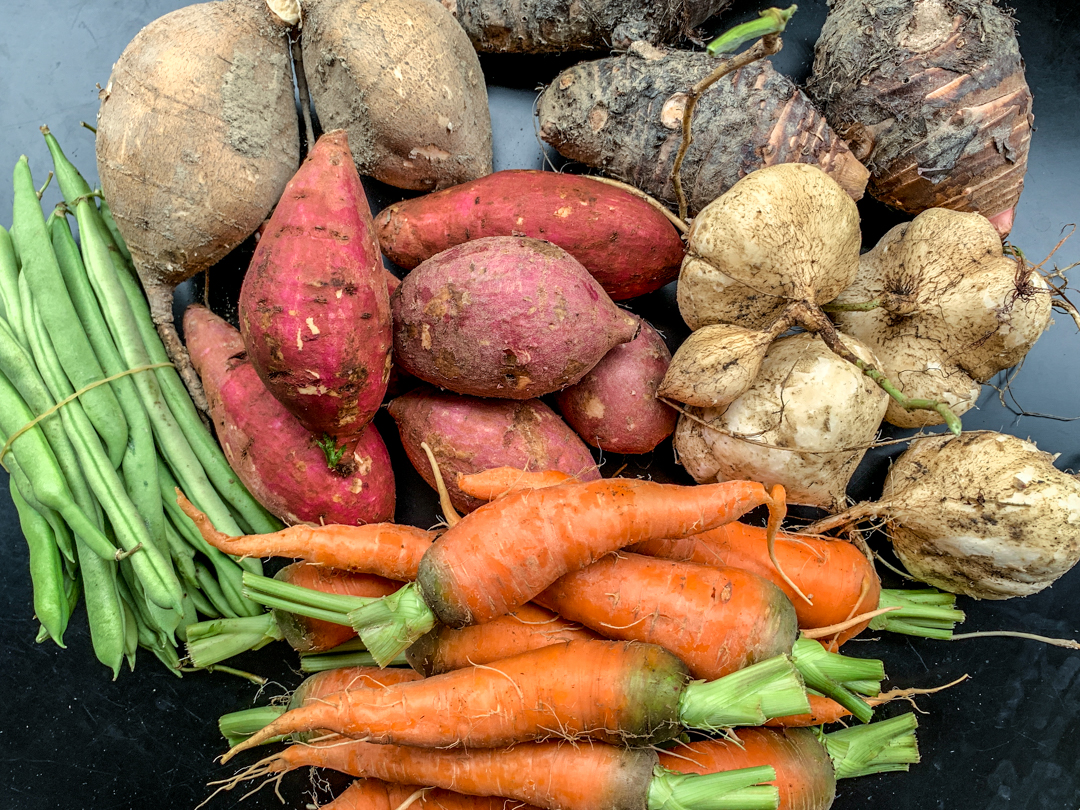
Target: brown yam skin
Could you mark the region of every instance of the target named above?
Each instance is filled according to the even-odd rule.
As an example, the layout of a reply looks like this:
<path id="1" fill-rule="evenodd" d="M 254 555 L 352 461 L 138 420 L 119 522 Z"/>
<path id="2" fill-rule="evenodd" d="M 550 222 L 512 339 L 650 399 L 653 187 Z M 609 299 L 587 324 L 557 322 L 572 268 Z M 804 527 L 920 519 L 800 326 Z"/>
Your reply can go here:
<path id="1" fill-rule="evenodd" d="M 344 129 L 323 134 L 285 190 L 255 250 L 243 282 L 238 303 L 240 328 L 249 358 L 264 384 L 309 431 L 345 441 L 358 435 L 372 419 L 386 393 L 390 369 L 392 341 L 388 286 L 365 193 L 354 165 Z"/>
<path id="2" fill-rule="evenodd" d="M 184 352 L 172 324 L 172 294 L 175 286 L 212 266 L 254 232 L 272 209 L 299 163 L 299 135 L 286 27 L 267 12 L 263 0 L 224 0 L 187 6 L 160 17 L 139 32 L 117 60 L 103 92 L 97 119 L 96 154 L 101 186 L 146 290 L 153 316 L 173 360 Z"/>
<path id="3" fill-rule="evenodd" d="M 537 107 L 541 137 L 566 157 L 585 163 L 668 203 L 676 202 L 672 174 L 682 135 L 681 126 L 687 91 L 716 67 L 716 60 L 703 53 L 668 51 L 636 45 L 624 55 L 582 63 L 561 73 L 542 93 Z M 698 99 L 692 120 L 693 139 L 680 172 L 691 216 L 753 170 L 769 165 L 792 162 L 815 164 L 835 179 L 853 199 L 861 198 L 868 174 L 803 93 L 789 79 L 775 71 L 768 60 L 759 60 L 717 81 Z"/>
<path id="4" fill-rule="evenodd" d="M 500 0 L 443 0 L 465 30 L 476 49 L 483 52 L 560 53 L 569 50 L 608 50 L 627 47 L 634 40 L 644 40 L 655 44 L 671 43 L 729 5 L 729 0 L 614 0 L 600 4 L 582 3 L 577 0 L 520 0 L 511 4 Z"/>
<path id="5" fill-rule="evenodd" d="M 562 249 L 545 241 L 521 237 L 486 237 L 455 246 L 425 261 L 407 275 L 391 300 L 394 323 L 394 360 L 409 374 L 457 393 L 513 399 L 533 399 L 579 381 L 613 346 L 632 340 L 638 330 L 637 320 L 616 306 L 580 263 Z"/>
<path id="6" fill-rule="evenodd" d="M 314 436 L 265 388 L 245 352 L 240 332 L 203 306 L 193 305 L 184 313 L 184 332 L 193 362 L 206 388 L 212 420 L 229 465 L 257 500 L 272 513 L 291 525 L 302 522 L 348 524 L 375 523 L 392 520 L 395 504 L 394 477 L 387 449 L 373 423 L 346 446 L 341 461 L 331 470 Z"/>
<path id="7" fill-rule="evenodd" d="M 533 170 L 505 170 L 441 191 L 396 203 L 378 213 L 375 220 L 381 249 L 394 263 L 409 270 L 436 253 L 469 240 L 491 236 L 528 236 L 552 242 L 569 252 L 591 273 L 614 301 L 625 300 L 649 293 L 676 279 L 685 251 L 679 233 L 660 211 L 636 195 L 585 176 Z"/>
<path id="8" fill-rule="evenodd" d="M 442 188 L 489 174 L 492 169 L 492 136 L 485 81 L 474 48 L 448 11 L 436 0 L 310 0 L 305 2 L 302 38 L 304 69 L 315 109 L 324 129 L 346 128 L 359 173 L 396 187 L 420 191 Z"/>
<path id="9" fill-rule="evenodd" d="M 869 193 L 880 201 L 913 215 L 936 206 L 993 217 L 1014 207 L 1022 190 L 1032 126 L 1032 96 L 1026 82 L 1011 13 L 987 0 L 888 0 L 835 0 L 815 49 L 814 71 L 807 86 L 833 128 L 845 138 L 871 171 Z"/>
<path id="10" fill-rule="evenodd" d="M 673 433 L 678 417 L 678 411 L 656 398 L 656 393 L 671 361 L 672 356 L 660 334 L 649 324 L 642 320 L 638 336 L 631 341 L 614 347 L 579 382 L 556 393 L 555 402 L 564 419 L 586 443 L 606 451 L 627 454 L 641 454 L 649 452 Z"/>
<path id="11" fill-rule="evenodd" d="M 588 447 L 547 405 L 536 399 L 520 401 L 460 395 L 423 385 L 392 400 L 387 410 L 396 422 L 406 456 L 428 484 L 435 488 L 435 481 L 430 462 L 420 443 L 426 442 L 433 452 L 455 508 L 460 512 L 471 512 L 485 502 L 462 493 L 457 483 L 458 477 L 504 466 L 533 471 L 560 470 L 583 480 L 597 480 L 601 476 Z"/>

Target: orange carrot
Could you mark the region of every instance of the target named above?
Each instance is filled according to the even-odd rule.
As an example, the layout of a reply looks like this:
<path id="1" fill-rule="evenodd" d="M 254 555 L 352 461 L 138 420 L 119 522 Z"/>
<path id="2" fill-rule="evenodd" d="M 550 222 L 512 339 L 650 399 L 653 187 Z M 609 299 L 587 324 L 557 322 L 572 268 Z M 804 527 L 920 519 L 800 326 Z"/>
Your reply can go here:
<path id="1" fill-rule="evenodd" d="M 737 522 L 731 522 L 706 532 L 683 538 L 652 539 L 627 549 L 646 555 L 744 569 L 770 580 L 784 591 L 794 604 L 800 628 L 806 629 L 830 626 L 877 608 L 882 585 L 871 561 L 854 545 L 842 540 L 816 535 L 778 533 L 774 546 L 775 556 L 781 568 L 812 600 L 812 604 L 799 597 L 778 573 L 768 555 L 766 529 Z M 869 620 L 839 633 L 829 645 L 833 649 L 860 632 L 869 624 Z"/>
<path id="2" fill-rule="evenodd" d="M 208 543 L 222 551 L 236 556 L 261 557 L 276 556 L 297 558 L 346 570 L 373 573 L 400 581 L 410 581 L 415 578 L 420 559 L 438 534 L 406 525 L 384 523 L 353 526 L 333 524 L 324 526 L 298 524 L 275 533 L 232 537 L 217 531 L 206 516 L 177 491 L 177 500 L 184 512 L 193 520 Z"/>
<path id="3" fill-rule="evenodd" d="M 575 479 L 572 475 L 558 470 L 538 471 L 519 470 L 511 467 L 500 467 L 457 477 L 458 486 L 469 496 L 484 501 L 491 501 L 521 489 L 535 489 L 564 483 Z"/>
<path id="4" fill-rule="evenodd" d="M 834 723 L 851 716 L 852 712 L 832 699 L 821 695 L 810 693 L 808 697 L 811 709 L 808 713 L 771 718 L 763 725 L 771 727 L 781 727 L 792 728 L 817 726 Z M 874 702 L 873 698 L 864 699 L 873 706 Z"/>
<path id="5" fill-rule="evenodd" d="M 704 786 L 714 797 L 730 790 L 728 808 L 748 810 L 776 807 L 777 793 L 775 787 L 757 787 L 759 782 L 775 778 L 775 770 L 769 766 L 706 776 L 670 778 L 671 774 L 658 766 L 658 754 L 650 748 L 629 748 L 598 743 L 539 742 L 494 749 L 428 749 L 354 741 L 331 740 L 309 745 L 295 745 L 264 759 L 227 781 L 222 789 L 229 789 L 245 779 L 278 774 L 309 766 L 330 769 L 357 777 L 376 778 L 400 784 L 422 784 L 479 796 L 500 796 L 551 810 L 642 810 L 646 807 L 679 806 L 687 791 Z M 674 800 L 670 806 L 664 802 L 665 796 Z"/>
<path id="6" fill-rule="evenodd" d="M 433 675 L 472 665 L 489 663 L 540 647 L 577 638 L 594 639 L 598 637 L 595 633 L 544 608 L 532 603 L 526 603 L 511 613 L 483 624 L 457 629 L 439 625 L 408 648 L 405 653 L 409 665 L 426 675 Z"/>
<path id="7" fill-rule="evenodd" d="M 271 738 L 319 728 L 374 742 L 432 747 L 491 747 L 553 736 L 646 744 L 672 738 L 686 728 L 716 728 L 765 722 L 768 717 L 809 711 L 801 679 L 788 657 L 775 657 L 712 682 L 690 681 L 687 668 L 678 658 L 657 645 L 609 641 L 575 640 L 547 646 L 489 664 L 469 667 L 378 690 L 368 689 L 342 692 L 289 711 L 233 749 L 224 758 Z"/>
<path id="8" fill-rule="evenodd" d="M 331 802 L 320 806 L 321 810 L 404 810 L 408 808 L 415 810 L 538 810 L 534 807 L 515 800 L 492 796 L 472 796 L 449 790 L 391 783 L 376 779 L 358 779 Z"/>
<path id="9" fill-rule="evenodd" d="M 576 621 L 609 638 L 649 642 L 663 646 L 685 662 L 694 678 L 715 679 L 765 658 L 791 653 L 797 634 L 796 615 L 791 602 L 778 587 L 757 575 L 735 568 L 721 568 L 620 552 L 606 557 L 581 570 L 565 575 L 536 597 L 536 601 L 572 621 Z"/>

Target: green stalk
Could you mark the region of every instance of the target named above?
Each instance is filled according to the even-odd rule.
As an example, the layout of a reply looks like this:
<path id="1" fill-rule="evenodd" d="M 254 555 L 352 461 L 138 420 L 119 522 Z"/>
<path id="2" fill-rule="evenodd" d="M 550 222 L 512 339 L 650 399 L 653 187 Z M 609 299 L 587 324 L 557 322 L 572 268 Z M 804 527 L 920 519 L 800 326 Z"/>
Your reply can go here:
<path id="1" fill-rule="evenodd" d="M 287 706 L 266 705 L 228 713 L 223 715 L 219 719 L 218 726 L 221 733 L 226 739 L 230 748 L 240 743 L 275 720 L 288 710 Z M 288 735 L 282 735 L 265 741 L 269 743 L 277 742 L 287 739 Z"/>
<path id="2" fill-rule="evenodd" d="M 767 36 L 783 33 L 789 20 L 797 10 L 797 5 L 792 5 L 786 9 L 769 8 L 760 12 L 758 18 L 733 27 L 707 44 L 706 51 L 711 57 L 734 52 L 745 43 Z"/>
<path id="3" fill-rule="evenodd" d="M 885 676 L 883 664 L 880 660 L 851 658 L 838 653 L 829 652 L 822 644 L 813 639 L 799 638 L 794 645 L 793 656 L 796 667 L 803 677 L 807 687 L 836 701 L 863 723 L 868 723 L 873 716 L 873 708 L 863 700 L 847 685 L 847 681 L 859 681 L 880 682 Z M 879 693 L 880 687 L 872 693 Z"/>
<path id="4" fill-rule="evenodd" d="M 685 774 L 672 771 L 657 765 L 654 769 L 647 796 L 647 810 L 755 810 L 776 810 L 779 806 L 779 792 L 776 786 L 761 783 L 775 781 L 777 777 L 774 767 L 761 766 L 708 774 Z"/>
<path id="5" fill-rule="evenodd" d="M 791 658 L 787 656 L 777 656 L 744 668 L 714 681 L 691 681 L 686 687 L 679 701 L 679 717 L 682 724 L 689 728 L 704 730 L 717 730 L 738 726 L 758 726 L 775 717 L 810 713 L 810 706 L 802 679 Z"/>
<path id="6" fill-rule="evenodd" d="M 901 609 L 880 615 L 871 620 L 868 628 L 878 631 L 882 630 L 915 636 L 944 640 L 951 639 L 956 624 L 965 621 L 965 612 L 955 608 L 955 595 L 929 588 L 925 589 L 882 589 L 878 607 L 897 607 Z"/>
<path id="7" fill-rule="evenodd" d="M 915 715 L 909 712 L 889 719 L 866 725 L 836 731 L 819 736 L 833 761 L 837 779 L 850 778 L 884 772 L 909 770 L 909 765 L 920 761 L 915 732 L 917 721 Z"/>
<path id="8" fill-rule="evenodd" d="M 409 583 L 397 591 L 386 596 L 369 600 L 368 604 L 358 607 L 349 613 L 349 622 L 380 667 L 387 666 L 392 660 L 435 626 L 436 618 L 421 596 L 418 586 L 414 583 Z"/>
<path id="9" fill-rule="evenodd" d="M 187 627 L 187 657 L 195 668 L 204 668 L 228 659 L 247 651 L 257 650 L 274 641 L 281 641 L 284 637 L 271 612 L 259 616 L 209 620 L 192 624 Z"/>
<path id="10" fill-rule="evenodd" d="M 361 666 L 378 666 L 373 656 L 365 649 L 359 648 L 349 651 L 339 649 L 344 646 L 340 645 L 332 650 L 320 653 L 300 654 L 300 668 L 302 672 L 310 674 L 333 669 Z M 399 666 L 408 664 L 403 653 L 391 661 L 387 666 Z"/>
<path id="11" fill-rule="evenodd" d="M 375 597 L 361 597 L 326 593 L 272 578 L 245 572 L 242 579 L 244 597 L 251 601 L 265 606 L 316 619 L 346 626 L 350 625 L 349 615 L 351 611 L 372 601 Z"/>

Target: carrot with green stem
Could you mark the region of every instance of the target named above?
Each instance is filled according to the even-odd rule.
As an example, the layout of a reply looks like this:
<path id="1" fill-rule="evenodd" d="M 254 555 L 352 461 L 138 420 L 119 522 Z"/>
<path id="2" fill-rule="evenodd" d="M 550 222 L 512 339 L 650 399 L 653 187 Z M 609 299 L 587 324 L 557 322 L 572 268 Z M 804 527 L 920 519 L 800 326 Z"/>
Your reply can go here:
<path id="1" fill-rule="evenodd" d="M 593 741 L 589 743 L 551 742 L 522 743 L 509 748 L 481 749 L 429 749 L 333 739 L 317 744 L 296 744 L 258 762 L 225 783 L 219 790 L 230 789 L 244 780 L 266 776 L 273 778 L 304 766 L 328 768 L 357 777 L 376 778 L 399 784 L 422 784 L 479 796 L 501 796 L 551 810 L 681 810 L 776 810 L 780 795 L 775 787 L 760 784 L 776 778 L 776 771 L 769 766 L 706 775 L 677 774 L 659 765 L 657 752 L 649 748 L 627 748 Z"/>
<path id="2" fill-rule="evenodd" d="M 685 728 L 714 730 L 739 725 L 759 725 L 771 717 L 810 711 L 801 678 L 786 655 L 769 659 L 714 681 L 692 681 L 684 663 L 657 645 L 607 641 L 577 640 L 551 645 L 485 665 L 469 667 L 380 690 L 346 691 L 288 712 L 227 753 L 222 761 L 266 739 L 318 728 L 373 742 L 431 747 L 499 747 L 519 741 L 559 737 L 647 745 L 675 737 Z"/>

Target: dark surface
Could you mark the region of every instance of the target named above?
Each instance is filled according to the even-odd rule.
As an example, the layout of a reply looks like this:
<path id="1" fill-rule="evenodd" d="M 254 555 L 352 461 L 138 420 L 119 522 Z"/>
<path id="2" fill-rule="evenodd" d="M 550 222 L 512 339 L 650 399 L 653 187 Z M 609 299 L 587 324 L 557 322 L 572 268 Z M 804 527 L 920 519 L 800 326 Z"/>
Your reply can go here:
<path id="1" fill-rule="evenodd" d="M 296 686 L 296 658 L 279 644 L 241 658 L 236 665 L 272 678 L 261 699 L 256 686 L 227 675 L 198 673 L 177 678 L 146 653 L 114 683 L 92 654 L 81 610 L 66 635 L 67 649 L 35 644 L 26 555 L 4 478 L 0 504 L 0 546 L 6 563 L 0 591 L 0 793 L 11 808 L 192 808 L 209 795 L 208 782 L 234 773 L 213 760 L 226 749 L 216 732 L 216 717 Z M 849 654 L 882 657 L 890 677 L 887 687 L 936 687 L 968 673 L 970 680 L 941 694 L 919 698 L 923 762 L 908 774 L 891 774 L 840 783 L 837 809 L 1075 810 L 1080 804 L 1080 652 L 1014 639 L 990 638 L 950 644 L 893 637 L 848 645 Z M 37 126 L 48 123 L 75 163 L 93 178 L 93 137 L 78 122 L 93 121 L 97 106 L 95 83 L 106 83 L 111 64 L 142 25 L 184 3 L 180 0 L 11 2 L 4 3 L 5 36 L 0 44 L 0 164 L 9 167 L 25 152 L 41 182 L 50 163 Z M 1080 66 L 1080 13 L 1072 2 L 1014 1 L 1037 116 L 1028 177 L 1011 240 L 1037 262 L 1047 256 L 1080 211 Z M 978 410 L 964 415 L 964 427 L 1001 430 L 1034 439 L 1066 469 L 1080 468 L 1080 424 L 1053 417 L 1080 417 L 1080 376 L 1076 374 L 1080 339 L 1072 322 L 1060 314 L 1013 380 L 1003 406 L 994 387 L 986 386 Z M 535 89 L 570 59 L 485 58 L 496 136 L 496 168 L 539 167 L 542 161 L 530 114 Z M 960 601 L 969 616 L 965 630 L 1015 629 L 1056 637 L 1080 637 L 1080 574 L 1074 572 L 1040 595 L 999 603 Z M 826 12 L 824 2 L 804 2 L 791 25 L 776 67 L 800 80 L 808 72 L 814 39 Z M 415 473 L 398 463 L 400 520 L 427 526 L 435 521 L 434 501 Z M 875 496 L 887 461 L 902 449 L 896 446 L 871 451 L 849 493 L 856 499 Z M 669 290 L 632 306 L 678 339 L 684 334 Z M 688 480 L 673 463 L 669 444 L 623 474 L 641 471 Z M 215 797 L 207 807 L 281 807 L 269 788 L 241 803 L 241 791 Z M 879 207 L 863 202 L 864 236 L 869 244 L 898 219 Z M 307 774 L 297 773 L 280 784 L 288 807 L 312 802 Z M 1079 258 L 1080 246 L 1070 240 L 1045 267 L 1064 267 Z M 755 5 L 741 2 L 712 27 L 723 27 L 756 14 Z M 10 184 L 0 184 L 0 223 L 10 224 Z M 227 276 L 215 288 L 217 309 L 229 315 Z M 373 198 L 382 205 L 401 194 L 372 186 Z M 608 457 L 603 470 L 610 475 L 623 461 Z M 881 711 L 891 715 L 908 707 L 899 704 Z M 379 417 L 389 439 L 393 428 Z"/>

